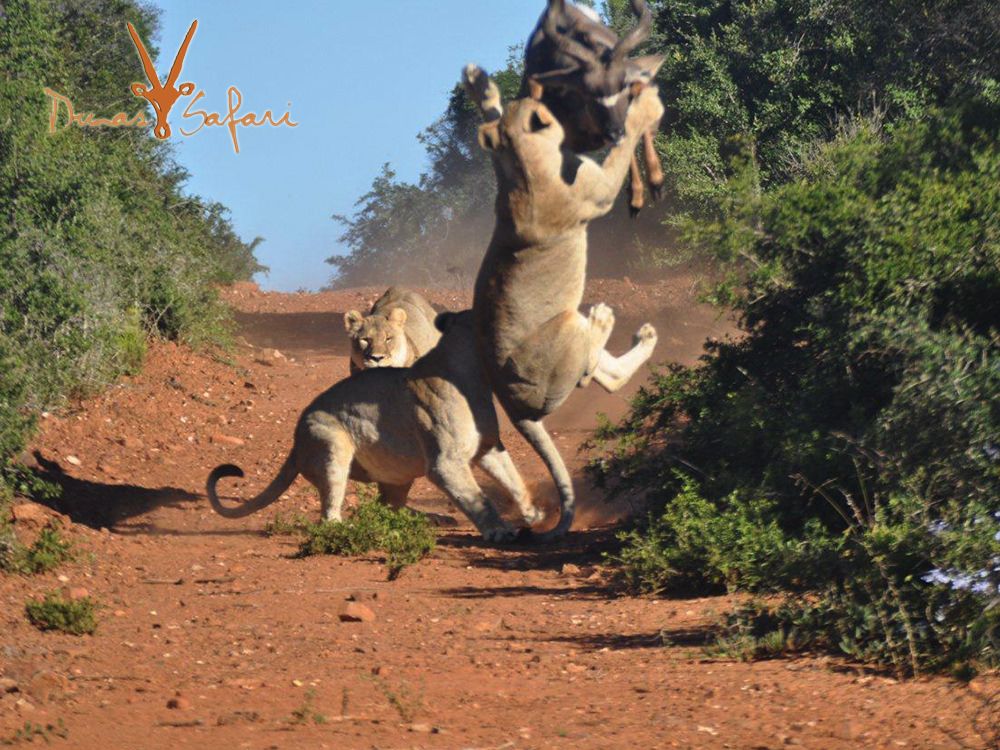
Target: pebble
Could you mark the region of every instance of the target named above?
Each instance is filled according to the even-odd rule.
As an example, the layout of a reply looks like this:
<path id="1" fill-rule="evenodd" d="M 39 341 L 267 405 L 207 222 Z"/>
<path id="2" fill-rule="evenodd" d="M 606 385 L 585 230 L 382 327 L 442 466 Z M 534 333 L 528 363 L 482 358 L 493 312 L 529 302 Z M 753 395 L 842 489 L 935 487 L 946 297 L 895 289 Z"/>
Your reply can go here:
<path id="1" fill-rule="evenodd" d="M 13 693 L 19 691 L 18 683 L 13 678 L 2 677 L 4 678 L 0 678 L 0 693 Z"/>
<path id="2" fill-rule="evenodd" d="M 43 670 L 37 673 L 32 677 L 28 686 L 28 693 L 40 703 L 45 703 L 64 694 L 69 691 L 69 681 L 67 677 L 54 671 Z"/>
<path id="3" fill-rule="evenodd" d="M 581 568 L 577 565 L 570 563 L 564 563 L 561 569 L 561 574 L 564 576 L 579 575 L 581 572 Z"/>
<path id="4" fill-rule="evenodd" d="M 22 503 L 12 507 L 11 511 L 14 521 L 22 523 L 31 526 L 39 526 L 48 523 L 50 519 L 50 513 L 48 509 L 36 503 Z"/>
<path id="5" fill-rule="evenodd" d="M 68 590 L 68 598 L 72 601 L 77 601 L 89 597 L 89 592 L 86 588 L 80 587 L 73 587 Z"/>
<path id="6" fill-rule="evenodd" d="M 72 465 L 77 466 L 81 466 L 82 462 L 77 456 L 73 455 L 67 455 L 65 458 L 66 461 Z"/>
<path id="7" fill-rule="evenodd" d="M 367 606 L 358 602 L 351 602 L 347 603 L 341 611 L 338 618 L 343 622 L 373 622 L 376 618 L 374 611 Z"/>
<path id="8" fill-rule="evenodd" d="M 193 706 L 190 701 L 178 692 L 171 698 L 167 701 L 166 708 L 173 710 L 185 710 L 189 709 Z"/>
<path id="9" fill-rule="evenodd" d="M 245 441 L 240 438 L 219 433 L 211 435 L 210 442 L 214 444 L 220 444 L 233 446 L 237 447 L 245 445 Z"/>

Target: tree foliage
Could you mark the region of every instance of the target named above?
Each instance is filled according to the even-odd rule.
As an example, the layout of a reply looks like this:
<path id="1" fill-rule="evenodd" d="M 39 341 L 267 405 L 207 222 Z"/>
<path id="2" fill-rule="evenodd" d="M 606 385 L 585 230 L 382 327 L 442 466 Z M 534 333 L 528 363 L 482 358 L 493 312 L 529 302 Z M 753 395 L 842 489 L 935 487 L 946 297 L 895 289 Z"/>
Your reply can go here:
<path id="1" fill-rule="evenodd" d="M 130 20 L 146 40 L 156 35 L 157 15 L 150 7 L 128 0 L 84 0 L 67 4 L 53 0 L 9 0 L 0 11 L 0 363 L 0 466 L 22 446 L 36 411 L 70 393 L 98 386 L 139 364 L 149 333 L 200 342 L 219 339 L 228 316 L 217 300 L 216 285 L 246 278 L 262 268 L 252 256 L 256 241 L 244 244 L 231 228 L 225 207 L 182 193 L 186 173 L 172 161 L 169 147 L 136 128 L 68 128 L 48 133 L 50 101 L 42 91 L 46 86 L 70 98 L 78 112 L 92 111 L 101 116 L 139 111 L 139 101 L 130 93 L 129 84 L 145 77 L 124 24 Z"/>

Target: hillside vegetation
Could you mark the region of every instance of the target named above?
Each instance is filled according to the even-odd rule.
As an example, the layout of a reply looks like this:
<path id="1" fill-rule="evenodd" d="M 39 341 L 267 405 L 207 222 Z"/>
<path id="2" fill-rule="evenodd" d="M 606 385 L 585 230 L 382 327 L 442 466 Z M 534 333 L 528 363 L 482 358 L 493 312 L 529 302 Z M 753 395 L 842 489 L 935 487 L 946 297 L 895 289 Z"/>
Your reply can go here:
<path id="1" fill-rule="evenodd" d="M 46 86 L 70 98 L 79 112 L 92 111 L 106 117 L 118 112 L 136 113 L 142 104 L 128 88 L 145 77 L 124 23 L 131 20 L 144 40 L 156 37 L 157 15 L 148 5 L 128 0 L 90 0 L 68 3 L 51 0 L 7 0 L 0 9 L 0 473 L 10 481 L 14 470 L 9 461 L 23 446 L 38 412 L 69 395 L 98 387 L 140 365 L 148 336 L 164 336 L 198 344 L 224 339 L 229 312 L 217 301 L 216 287 L 262 270 L 252 255 L 256 241 L 246 244 L 234 233 L 223 206 L 183 194 L 186 173 L 172 161 L 169 146 L 154 140 L 146 129 L 71 128 L 48 133 L 49 100 L 42 91 Z"/>

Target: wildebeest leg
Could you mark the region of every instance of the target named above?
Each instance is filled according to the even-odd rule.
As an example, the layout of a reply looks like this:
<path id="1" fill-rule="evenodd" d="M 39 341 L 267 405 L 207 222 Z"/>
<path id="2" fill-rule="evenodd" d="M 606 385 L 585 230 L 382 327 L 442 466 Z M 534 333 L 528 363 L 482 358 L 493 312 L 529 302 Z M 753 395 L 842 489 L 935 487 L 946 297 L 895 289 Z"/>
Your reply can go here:
<path id="1" fill-rule="evenodd" d="M 657 340 L 657 335 L 654 327 L 647 323 L 642 326 L 635 335 L 633 348 L 619 357 L 614 357 L 605 350 L 601 352 L 598 364 L 593 376 L 597 383 L 610 392 L 614 392 L 626 384 L 637 371 L 651 356 Z"/>
<path id="2" fill-rule="evenodd" d="M 631 158 L 629 170 L 630 174 L 630 178 L 628 186 L 629 202 L 629 213 L 632 218 L 635 218 L 643 207 L 645 202 L 644 193 L 644 185 L 638 162 L 637 156 L 633 153 Z"/>
<path id="3" fill-rule="evenodd" d="M 662 189 L 665 179 L 658 153 L 656 151 L 654 141 L 655 131 L 651 129 L 646 131 L 643 135 L 643 142 L 644 158 L 646 165 L 647 175 L 650 188 L 651 198 L 655 201 L 660 200 L 662 193 Z"/>
<path id="4" fill-rule="evenodd" d="M 519 509 L 525 524 L 530 526 L 544 518 L 544 513 L 533 504 L 531 496 L 520 474 L 506 449 L 501 446 L 495 446 L 478 459 L 479 466 L 492 478 L 499 484 L 504 491 L 515 503 Z"/>

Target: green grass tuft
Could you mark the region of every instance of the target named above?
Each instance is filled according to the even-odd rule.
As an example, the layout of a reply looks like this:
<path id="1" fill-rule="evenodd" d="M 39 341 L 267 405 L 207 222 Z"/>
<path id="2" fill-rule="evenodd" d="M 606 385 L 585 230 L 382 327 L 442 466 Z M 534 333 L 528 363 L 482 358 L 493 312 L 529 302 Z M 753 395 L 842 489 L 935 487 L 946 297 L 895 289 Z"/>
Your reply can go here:
<path id="1" fill-rule="evenodd" d="M 92 634 L 96 629 L 96 603 L 89 597 L 73 600 L 67 599 L 58 592 L 49 592 L 43 601 L 29 601 L 25 608 L 29 621 L 41 630 L 56 630 L 75 635 Z"/>
<path id="2" fill-rule="evenodd" d="M 366 554 L 373 551 L 381 551 L 386 554 L 390 580 L 395 579 L 406 566 L 414 564 L 434 550 L 436 540 L 432 527 L 424 516 L 405 508 L 395 510 L 375 500 L 368 500 L 361 503 L 349 519 L 341 522 L 308 523 L 303 530 L 304 537 L 299 550 L 299 556 L 326 554 L 351 556 Z"/>

